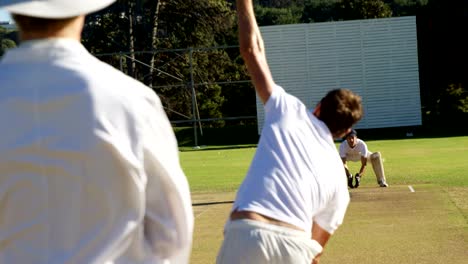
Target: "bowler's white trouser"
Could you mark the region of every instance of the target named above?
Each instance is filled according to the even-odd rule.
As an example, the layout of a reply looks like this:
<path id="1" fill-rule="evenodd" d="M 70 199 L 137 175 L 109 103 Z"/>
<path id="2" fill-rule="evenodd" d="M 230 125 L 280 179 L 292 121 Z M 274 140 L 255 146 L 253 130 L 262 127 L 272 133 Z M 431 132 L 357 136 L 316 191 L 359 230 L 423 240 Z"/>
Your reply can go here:
<path id="1" fill-rule="evenodd" d="M 322 251 L 322 246 L 316 241 L 311 239 L 311 234 L 286 227 L 274 225 L 253 220 L 243 219 L 241 220 L 228 221 L 225 227 L 224 241 L 218 254 L 216 264 L 223 264 L 311 264 L 314 257 Z"/>

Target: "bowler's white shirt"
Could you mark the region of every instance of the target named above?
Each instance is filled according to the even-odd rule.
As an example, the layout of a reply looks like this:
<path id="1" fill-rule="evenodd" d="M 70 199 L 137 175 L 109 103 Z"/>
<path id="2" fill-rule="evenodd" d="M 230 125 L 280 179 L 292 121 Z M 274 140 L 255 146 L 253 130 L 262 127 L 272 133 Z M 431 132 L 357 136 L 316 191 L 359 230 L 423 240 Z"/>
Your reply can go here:
<path id="1" fill-rule="evenodd" d="M 176 140 L 158 97 L 148 88 L 90 55 L 79 42 L 65 39 L 50 39 L 27 42 L 6 53 L 0 64 L 0 197 L 0 263 L 42 263 L 46 264 L 71 263 L 188 263 L 191 245 L 193 220 L 188 183 L 180 167 Z"/>
<path id="2" fill-rule="evenodd" d="M 351 148 L 346 140 L 345 140 L 341 143 L 339 148 L 340 158 L 344 158 L 348 161 L 352 161 L 356 162 L 361 160 L 361 156 L 367 158 L 370 154 L 370 153 L 365 142 L 358 138 L 357 137 L 355 147 Z"/>
<path id="3" fill-rule="evenodd" d="M 266 118 L 256 153 L 248 172 L 238 191 L 233 209 L 251 211 L 294 225 L 308 232 L 312 230 L 312 221 L 317 222 L 323 229 L 332 234 L 342 222 L 349 202 L 349 194 L 346 184 L 346 179 L 341 160 L 336 149 L 331 133 L 326 125 L 312 114 L 299 99 L 288 94 L 280 87 L 276 87 L 265 105 Z"/>

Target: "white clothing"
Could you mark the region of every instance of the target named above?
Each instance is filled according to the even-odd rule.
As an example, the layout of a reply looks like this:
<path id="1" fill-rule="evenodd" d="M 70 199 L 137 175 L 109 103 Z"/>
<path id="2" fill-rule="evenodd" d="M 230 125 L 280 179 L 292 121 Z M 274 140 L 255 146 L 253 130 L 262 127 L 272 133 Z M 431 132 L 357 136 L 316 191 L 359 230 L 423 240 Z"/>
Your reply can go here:
<path id="1" fill-rule="evenodd" d="M 226 224 L 225 233 L 226 243 L 223 244 L 218 255 L 216 263 L 221 264 L 248 264 L 252 263 L 259 264 L 282 264 L 286 263 L 303 264 L 310 264 L 315 257 L 322 252 L 323 248 L 317 241 L 313 240 L 307 233 L 289 228 L 246 219 L 240 220 L 230 221 Z"/>
<path id="2" fill-rule="evenodd" d="M 232 210 L 251 211 L 294 225 L 310 233 L 313 221 L 317 222 L 321 227 L 331 234 L 335 231 L 342 222 L 349 202 L 349 193 L 347 189 L 345 173 L 342 166 L 342 162 L 336 150 L 331 133 L 326 125 L 312 114 L 299 99 L 286 93 L 281 87 L 276 87 L 265 105 L 265 122 L 256 153 L 246 176 L 238 191 Z"/>
<path id="3" fill-rule="evenodd" d="M 78 41 L 63 39 L 49 39 L 26 42 L 6 53 L 0 64 L 0 121 L 1 125 L 0 155 L 0 263 L 44 264 L 73 263 L 187 263 L 190 254 L 193 225 L 193 215 L 188 183 L 180 166 L 176 139 L 158 97 L 147 87 L 95 58 Z"/>
<path id="4" fill-rule="evenodd" d="M 340 157 L 342 158 L 346 158 L 347 161 L 360 161 L 362 156 L 363 157 L 367 158 L 372 154 L 368 149 L 366 143 L 360 139 L 356 138 L 356 146 L 353 148 L 351 148 L 346 140 L 343 141 L 340 145 L 339 149 Z"/>

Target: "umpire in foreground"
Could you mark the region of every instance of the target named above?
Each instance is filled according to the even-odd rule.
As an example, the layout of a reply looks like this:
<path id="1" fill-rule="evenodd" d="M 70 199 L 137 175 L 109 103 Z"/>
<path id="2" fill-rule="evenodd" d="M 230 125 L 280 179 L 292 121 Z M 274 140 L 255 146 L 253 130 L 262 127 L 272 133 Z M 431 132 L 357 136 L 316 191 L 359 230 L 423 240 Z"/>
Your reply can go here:
<path id="1" fill-rule="evenodd" d="M 10 11 L 19 28 L 21 45 L 5 54 L 0 64 L 0 172 L 0 262 L 28 264 L 93 263 L 188 263 L 192 240 L 193 218 L 188 183 L 180 166 L 176 139 L 158 97 L 147 87 L 93 57 L 80 43 L 85 15 L 110 5 L 114 0 L 1 0 L 0 7 Z"/>
<path id="2" fill-rule="evenodd" d="M 342 224 L 349 201 L 344 169 L 333 140 L 342 137 L 350 131 L 351 126 L 362 118 L 361 98 L 347 89 L 338 89 L 328 92 L 312 113 L 298 98 L 289 94 L 274 82 L 266 59 L 262 38 L 254 14 L 252 0 L 237 0 L 240 49 L 258 96 L 265 106 L 265 121 L 256 153 L 246 176 L 237 193 L 233 207 L 225 227 L 225 237 L 217 258 L 217 264 L 245 264 L 249 263 L 264 264 L 303 264 L 318 263 L 324 247 L 335 230 Z"/>

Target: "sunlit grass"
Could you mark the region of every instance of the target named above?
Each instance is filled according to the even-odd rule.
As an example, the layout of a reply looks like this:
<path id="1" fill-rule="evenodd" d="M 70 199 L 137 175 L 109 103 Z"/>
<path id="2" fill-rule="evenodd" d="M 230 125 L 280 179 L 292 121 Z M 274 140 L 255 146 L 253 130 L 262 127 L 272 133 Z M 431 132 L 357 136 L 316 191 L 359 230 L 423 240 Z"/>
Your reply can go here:
<path id="1" fill-rule="evenodd" d="M 409 139 L 399 140 L 389 140 L 367 141 L 368 146 L 371 151 L 380 151 L 383 157 L 386 176 L 389 184 L 413 184 L 426 183 L 444 186 L 468 186 L 468 137 L 454 137 L 450 138 Z M 180 152 L 181 164 L 188 178 L 192 191 L 200 192 L 229 191 L 237 189 L 247 171 L 255 151 L 254 147 L 233 148 L 218 146 L 217 149 L 190 151 Z M 375 184 L 375 177 L 370 165 L 363 180 L 363 184 Z M 357 172 L 360 163 L 350 163 L 352 172 Z"/>

